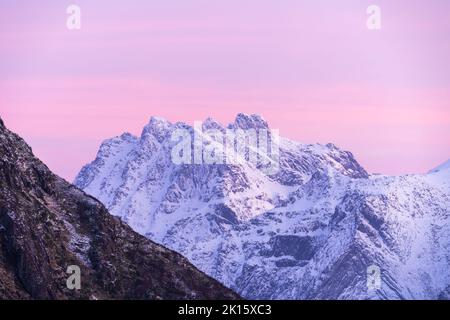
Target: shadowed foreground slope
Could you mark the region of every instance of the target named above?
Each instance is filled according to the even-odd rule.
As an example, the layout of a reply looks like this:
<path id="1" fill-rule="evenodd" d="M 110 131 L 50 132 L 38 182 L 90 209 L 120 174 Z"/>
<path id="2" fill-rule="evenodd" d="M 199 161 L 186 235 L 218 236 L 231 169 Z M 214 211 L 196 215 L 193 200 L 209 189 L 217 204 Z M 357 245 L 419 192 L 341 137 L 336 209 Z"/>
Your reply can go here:
<path id="1" fill-rule="evenodd" d="M 34 157 L 31 149 L 20 137 L 6 129 L 0 118 L 0 299 L 235 299 L 239 297 L 233 292 L 199 271 L 180 255 L 154 243 L 136 233 L 118 219 L 110 215 L 101 203 L 52 173 L 41 161 Z M 81 269 L 81 290 L 68 290 L 65 282 L 69 276 L 66 271 L 69 265 L 78 265 Z"/>

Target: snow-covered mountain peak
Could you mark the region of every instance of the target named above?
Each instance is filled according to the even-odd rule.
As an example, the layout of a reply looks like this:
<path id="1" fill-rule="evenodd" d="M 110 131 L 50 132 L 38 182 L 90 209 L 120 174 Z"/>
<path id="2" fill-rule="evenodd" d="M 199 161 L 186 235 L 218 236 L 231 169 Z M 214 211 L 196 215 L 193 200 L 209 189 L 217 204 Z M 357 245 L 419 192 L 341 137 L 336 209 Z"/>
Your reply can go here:
<path id="1" fill-rule="evenodd" d="M 97 156 L 100 158 L 107 158 L 121 152 L 124 146 L 129 145 L 133 145 L 139 141 L 139 138 L 129 133 L 124 133 L 122 135 L 108 139 L 102 142 Z"/>
<path id="2" fill-rule="evenodd" d="M 162 118 L 152 117 L 150 121 L 144 128 L 140 139 L 128 134 L 107 140 L 103 143 L 95 160 L 83 168 L 74 183 L 93 192 L 99 185 L 106 194 L 104 200 L 114 198 L 114 193 L 121 192 L 127 193 L 137 188 L 131 185 L 121 185 L 123 180 L 142 186 L 153 180 L 155 176 L 165 177 L 169 181 L 160 181 L 157 188 L 158 192 L 164 192 L 165 188 L 171 189 L 171 183 L 179 184 L 178 177 L 189 180 L 194 180 L 189 192 L 199 192 L 204 195 L 216 195 L 224 203 L 234 198 L 238 199 L 242 197 L 242 192 L 250 192 L 248 196 L 252 197 L 261 192 L 261 198 L 265 198 L 266 189 L 275 189 L 274 184 L 291 187 L 300 186 L 309 180 L 314 173 L 318 172 L 326 174 L 332 169 L 341 174 L 354 178 L 365 178 L 369 176 L 349 152 L 343 151 L 331 144 L 325 145 L 316 144 L 312 145 L 305 145 L 280 137 L 279 146 L 279 171 L 270 175 L 259 170 L 257 166 L 244 163 L 213 165 L 204 164 L 200 167 L 189 165 L 184 167 L 173 163 L 171 156 L 171 150 L 174 145 L 170 135 L 177 129 L 186 129 L 192 133 L 194 129 L 190 125 L 180 122 L 173 124 Z M 227 127 L 238 129 L 248 128 L 253 129 L 268 128 L 267 122 L 257 115 L 238 114 L 235 122 Z M 201 130 L 216 129 L 222 130 L 223 126 L 212 118 L 208 118 L 203 123 Z M 202 186 L 196 181 L 197 175 L 203 179 L 208 178 Z M 209 141 L 204 131 L 199 137 L 205 141 Z M 260 212 L 250 207 L 244 211 Z"/>
<path id="3" fill-rule="evenodd" d="M 450 284 L 450 274 L 448 270 L 450 239 L 450 185 L 446 169 L 427 175 L 414 175 L 397 177 L 369 176 L 350 152 L 342 150 L 332 144 L 305 144 L 279 137 L 279 171 L 269 174 L 248 162 L 210 164 L 204 163 L 174 164 L 171 157 L 172 140 L 170 133 L 179 128 L 193 133 L 193 127 L 178 121 L 173 125 L 165 121 L 151 121 L 144 131 L 145 141 L 131 138 L 111 140 L 102 148 L 95 160 L 83 168 L 74 183 L 104 203 L 113 214 L 119 216 L 138 232 L 187 256 L 198 268 L 238 291 L 246 298 L 286 299 L 339 298 L 415 298 L 438 297 Z M 234 129 L 268 129 L 268 124 L 260 116 L 239 114 L 235 122 L 227 127 Z M 367 269 L 369 265 L 376 265 L 383 269 L 381 290 L 369 291 L 366 280 Z M 221 128 L 220 123 L 208 118 L 202 128 Z M 208 140 L 203 132 L 198 137 Z"/>
<path id="4" fill-rule="evenodd" d="M 132 134 L 128 132 L 126 132 L 121 135 L 118 137 L 122 140 L 129 141 L 133 141 L 137 140 L 137 137 Z"/>
<path id="5" fill-rule="evenodd" d="M 248 115 L 243 113 L 239 113 L 236 117 L 234 123 L 230 124 L 228 128 L 235 129 L 245 129 L 243 130 L 252 129 L 269 129 L 269 126 L 267 122 L 260 116 L 256 114 Z"/>
<path id="6" fill-rule="evenodd" d="M 163 118 L 152 116 L 149 122 L 144 128 L 141 135 L 141 140 L 145 140 L 150 136 L 152 136 L 157 139 L 157 141 L 161 143 L 164 140 L 168 137 L 170 133 L 173 126 L 170 122 Z"/>
<path id="7" fill-rule="evenodd" d="M 207 119 L 203 121 L 202 126 L 202 128 L 204 131 L 209 130 L 215 130 L 224 131 L 224 126 L 209 116 Z"/>

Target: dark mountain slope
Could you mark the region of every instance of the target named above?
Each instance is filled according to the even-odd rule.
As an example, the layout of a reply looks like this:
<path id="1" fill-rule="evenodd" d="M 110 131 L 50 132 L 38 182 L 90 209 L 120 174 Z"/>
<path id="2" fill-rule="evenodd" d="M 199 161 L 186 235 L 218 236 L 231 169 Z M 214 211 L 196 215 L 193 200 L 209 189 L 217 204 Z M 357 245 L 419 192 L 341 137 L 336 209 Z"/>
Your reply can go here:
<path id="1" fill-rule="evenodd" d="M 131 230 L 131 228 L 109 214 L 101 203 L 52 173 L 42 162 L 35 158 L 30 147 L 19 137 L 8 130 L 0 119 L 0 299 L 187 299 L 232 299 L 239 298 L 236 294 L 199 271 L 180 255 L 154 243 Z M 66 272 L 69 265 L 79 266 L 81 270 L 81 290 L 68 290 L 66 283 L 69 276 Z"/>

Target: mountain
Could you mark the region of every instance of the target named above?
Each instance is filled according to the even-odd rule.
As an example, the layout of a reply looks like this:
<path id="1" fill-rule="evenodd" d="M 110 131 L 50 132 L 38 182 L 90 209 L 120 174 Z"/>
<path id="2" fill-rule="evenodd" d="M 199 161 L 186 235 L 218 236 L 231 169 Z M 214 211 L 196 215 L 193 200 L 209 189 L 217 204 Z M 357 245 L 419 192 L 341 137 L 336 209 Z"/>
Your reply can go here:
<path id="1" fill-rule="evenodd" d="M 233 292 L 199 271 L 180 255 L 157 244 L 136 233 L 117 218 L 110 215 L 103 205 L 95 199 L 52 173 L 43 163 L 33 156 L 31 148 L 19 137 L 5 128 L 3 121 L 0 118 L 0 299 L 235 299 L 239 297 Z M 81 273 L 81 290 L 69 290 L 66 282 L 73 273 L 67 273 L 69 266 L 79 266 Z"/>
<path id="2" fill-rule="evenodd" d="M 95 160 L 83 168 L 76 179 L 75 184 L 104 203 L 109 210 L 141 234 L 182 254 L 201 270 L 237 291 L 244 297 L 255 299 L 433 299 L 450 297 L 450 169 L 423 175 L 413 175 L 394 177 L 368 174 L 358 163 L 350 152 L 341 150 L 332 144 L 304 144 L 279 137 L 279 169 L 273 172 L 266 172 L 264 165 L 252 163 L 246 153 L 243 162 L 211 164 L 174 164 L 172 151 L 178 146 L 172 136 L 182 128 L 201 137 L 205 146 L 225 143 L 212 138 L 208 130 L 268 130 L 268 123 L 257 115 L 239 114 L 234 122 L 226 127 L 208 118 L 201 128 L 193 128 L 183 123 L 172 123 L 160 118 L 152 118 L 139 137 L 127 134 L 107 140 L 102 144 Z M 231 151 L 224 146 L 225 155 Z"/>

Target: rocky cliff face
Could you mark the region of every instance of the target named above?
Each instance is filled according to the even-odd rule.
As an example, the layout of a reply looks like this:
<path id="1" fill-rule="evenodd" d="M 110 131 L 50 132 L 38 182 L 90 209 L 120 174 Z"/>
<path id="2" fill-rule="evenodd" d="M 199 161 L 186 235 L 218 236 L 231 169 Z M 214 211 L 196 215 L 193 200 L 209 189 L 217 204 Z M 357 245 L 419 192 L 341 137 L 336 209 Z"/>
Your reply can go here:
<path id="1" fill-rule="evenodd" d="M 101 200 L 113 214 L 119 216 L 138 232 L 181 253 L 202 270 L 248 298 L 265 299 L 431 299 L 446 297 L 450 283 L 450 171 L 445 165 L 429 174 L 394 177 L 367 174 L 350 153 L 339 149 L 335 145 L 304 144 L 280 138 L 280 167 L 278 172 L 267 175 L 250 163 L 206 165 L 175 165 L 171 160 L 171 133 L 177 128 L 190 126 L 178 123 L 172 124 L 162 119 L 152 118 L 139 138 L 128 134 L 105 141 L 102 145 L 95 161 L 83 168 L 75 182 L 82 189 Z M 261 117 L 240 114 L 228 128 L 254 129 L 269 127 Z M 370 265 L 380 268 L 380 286 L 368 285 Z M 209 128 L 226 129 L 209 118 L 202 126 Z"/>
<path id="2" fill-rule="evenodd" d="M 232 299 L 239 298 L 236 294 L 198 270 L 179 254 L 164 248 L 139 235 L 117 218 L 111 216 L 102 204 L 79 189 L 53 174 L 43 163 L 34 157 L 30 148 L 23 140 L 5 128 L 0 118 L 0 299 Z M 67 288 L 66 281 L 69 276 L 66 272 L 69 265 L 79 266 L 81 270 L 81 290 L 71 290 Z"/>

